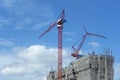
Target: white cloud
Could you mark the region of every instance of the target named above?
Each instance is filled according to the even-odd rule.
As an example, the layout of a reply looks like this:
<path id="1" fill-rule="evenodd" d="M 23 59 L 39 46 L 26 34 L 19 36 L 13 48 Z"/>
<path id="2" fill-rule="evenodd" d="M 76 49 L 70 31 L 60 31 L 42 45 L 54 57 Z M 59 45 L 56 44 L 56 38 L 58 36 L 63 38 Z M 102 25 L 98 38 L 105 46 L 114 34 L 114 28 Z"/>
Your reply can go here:
<path id="1" fill-rule="evenodd" d="M 4 23 L 5 24 L 9 23 L 8 22 L 8 18 L 2 17 L 0 17 L 0 24 Z"/>
<path id="2" fill-rule="evenodd" d="M 45 22 L 49 20 L 53 21 L 55 18 L 55 16 L 53 12 L 52 11 L 51 7 L 49 5 L 43 4 L 36 0 L 32 1 L 34 0 L 29 0 L 29 2 L 26 0 L 1 0 L 0 3 L 0 7 L 4 9 L 6 11 L 4 12 L 10 15 L 7 15 L 13 19 L 8 21 L 7 20 L 7 19 L 2 20 L 2 19 L 1 18 L 0 22 L 2 21 L 2 24 L 0 24 L 0 27 L 1 31 L 4 27 L 2 26 L 6 26 L 3 24 L 7 22 L 6 21 L 8 22 L 6 23 L 11 23 L 10 27 L 11 26 L 13 26 L 9 29 L 12 29 L 19 30 L 29 26 L 29 28 L 39 29 L 41 26 L 49 24 Z"/>
<path id="3" fill-rule="evenodd" d="M 4 7 L 12 7 L 13 5 L 13 1 L 15 0 L 1 0 L 1 4 L 2 3 Z"/>
<path id="4" fill-rule="evenodd" d="M 4 26 L 8 26 L 11 22 L 12 21 L 10 17 L 0 17 L 0 30 L 2 30 L 6 27 Z"/>
<path id="5" fill-rule="evenodd" d="M 114 70 L 115 74 L 114 79 L 116 80 L 120 79 L 120 63 L 116 63 L 114 66 L 114 68 L 115 72 Z"/>
<path id="6" fill-rule="evenodd" d="M 93 47 L 98 47 L 100 44 L 96 42 L 90 42 L 87 44 Z"/>
<path id="7" fill-rule="evenodd" d="M 7 55 L 2 57 L 10 57 L 6 59 L 8 61 L 6 62 L 7 61 L 3 62 L 7 64 L 3 64 L 2 69 L 0 66 L 0 75 L 8 76 L 4 79 L 8 79 L 10 78 L 10 80 L 11 80 L 16 77 L 23 80 L 32 80 L 32 79 L 36 80 L 40 79 L 41 80 L 45 80 L 47 75 L 48 75 L 48 73 L 51 68 L 51 66 L 56 66 L 53 68 L 56 68 L 57 62 L 57 48 L 48 48 L 42 45 L 32 45 L 28 47 L 17 47 L 13 48 L 13 53 L 15 53 L 11 56 Z M 67 56 L 68 51 L 64 50 L 63 51 L 63 57 Z M 21 75 L 25 75 L 25 77 L 24 77 Z M 13 76 L 13 77 L 9 77 L 9 76 Z M 0 63 L 1 65 L 1 61 Z"/>
<path id="8" fill-rule="evenodd" d="M 9 74 L 15 73 L 15 74 L 23 72 L 25 69 L 22 68 L 24 67 L 19 67 L 21 66 L 17 67 L 6 67 L 0 72 L 6 75 Z"/>
<path id="9" fill-rule="evenodd" d="M 71 36 L 72 36 L 76 35 L 72 32 L 63 32 L 63 34 Z"/>
<path id="10" fill-rule="evenodd" d="M 0 65 L 0 70 L 3 66 L 4 67 L 9 64 L 11 64 L 16 60 L 15 57 L 12 56 L 8 54 L 6 54 L 2 52 L 0 52 L 0 62 L 1 60 Z"/>
<path id="11" fill-rule="evenodd" d="M 26 0 L 1 0 L 0 5 L 1 6 L 3 6 L 1 7 L 5 9 L 11 14 L 13 14 L 18 17 L 21 15 L 21 17 L 25 15 L 27 16 L 28 15 L 33 16 L 34 15 L 35 16 L 39 16 L 39 18 L 44 17 L 48 18 L 46 19 L 50 18 L 54 18 L 53 12 L 52 11 L 49 5 L 44 4 L 39 2 L 39 1 L 36 0 L 32 1 L 34 0 L 29 0 L 29 2 Z M 30 15 L 31 13 L 32 15 Z"/>
<path id="12" fill-rule="evenodd" d="M 71 36 L 72 36 L 76 35 L 72 32 L 63 32 L 64 35 L 69 36 L 70 36 L 70 38 L 69 37 L 65 39 L 67 40 L 65 41 L 70 41 L 71 42 L 75 40 L 71 38 Z"/>
<path id="13" fill-rule="evenodd" d="M 71 42 L 75 41 L 73 39 L 69 38 L 68 38 L 66 40 Z"/>
<path id="14" fill-rule="evenodd" d="M 42 65 L 38 64 L 33 64 L 31 63 L 27 64 L 29 63 L 23 64 L 19 64 L 21 63 L 17 64 L 14 64 L 6 66 L 2 69 L 1 73 L 5 75 L 15 75 L 19 74 L 17 75 L 30 74 L 35 73 L 37 70 L 40 71 L 39 69 L 42 69 L 40 68 L 44 69 Z"/>
<path id="15" fill-rule="evenodd" d="M 10 47 L 14 45 L 14 44 L 11 40 L 1 39 L 0 40 L 0 46 Z"/>
<path id="16" fill-rule="evenodd" d="M 26 60 L 34 62 L 33 61 L 37 62 L 35 61 L 40 60 L 44 63 L 44 62 L 45 61 L 49 61 L 50 58 L 52 60 L 51 56 L 52 57 L 56 58 L 54 57 L 56 57 L 57 49 L 53 48 L 48 48 L 48 49 L 44 46 L 37 45 L 33 45 L 29 47 L 21 47 L 23 48 L 20 47 L 14 48 L 14 52 L 16 53 L 17 57 L 22 58 Z M 41 60 L 45 60 L 43 61 Z"/>
<path id="17" fill-rule="evenodd" d="M 47 76 L 49 71 L 51 70 L 51 66 L 53 66 L 54 70 L 57 66 L 56 67 L 57 63 L 57 48 L 47 48 L 46 46 L 40 45 L 30 45 L 32 46 L 24 47 L 14 47 L 13 50 L 13 54 L 11 55 L 5 54 L 7 55 L 0 54 L 0 62 L 1 60 L 0 65 L 1 63 L 0 68 L 0 76 L 5 76 L 4 77 L 4 78 L 2 77 L 2 80 L 9 80 L 7 79 L 11 80 L 15 79 L 20 80 L 46 80 L 46 76 Z M 69 52 L 72 52 L 66 49 L 63 49 L 63 65 L 64 67 L 69 65 L 72 60 L 74 60 L 70 55 L 71 53 Z M 120 72 L 120 68 L 119 70 L 120 65 L 119 63 L 117 64 L 115 64 L 115 78 L 116 80 L 120 78 L 119 76 Z M 83 51 L 81 52 L 80 50 L 80 54 L 84 53 L 83 52 Z"/>
<path id="18" fill-rule="evenodd" d="M 36 30 L 38 30 L 43 27 L 47 25 L 49 28 L 49 24 L 48 26 L 49 22 L 42 22 L 44 23 L 39 23 L 34 25 L 33 29 Z"/>
<path id="19" fill-rule="evenodd" d="M 32 23 L 32 19 L 30 18 L 25 18 L 20 20 L 15 24 L 13 25 L 15 26 L 14 29 L 17 30 L 18 30 L 22 29 L 31 23 Z"/>

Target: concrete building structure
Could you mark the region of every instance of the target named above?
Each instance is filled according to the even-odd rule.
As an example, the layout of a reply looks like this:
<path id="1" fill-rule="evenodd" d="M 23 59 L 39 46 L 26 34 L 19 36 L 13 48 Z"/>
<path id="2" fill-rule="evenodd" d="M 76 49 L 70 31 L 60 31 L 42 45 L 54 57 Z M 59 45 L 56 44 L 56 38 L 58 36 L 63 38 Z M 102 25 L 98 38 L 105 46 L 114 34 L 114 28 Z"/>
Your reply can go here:
<path id="1" fill-rule="evenodd" d="M 80 58 L 74 61 L 67 67 L 63 68 L 62 75 L 62 80 L 113 80 L 114 72 L 113 64 L 114 62 L 114 57 L 110 54 L 103 54 L 99 55 L 93 54 L 89 54 L 85 56 L 83 56 Z M 47 77 L 47 80 L 58 80 L 57 77 L 57 72 L 55 71 L 51 71 Z"/>

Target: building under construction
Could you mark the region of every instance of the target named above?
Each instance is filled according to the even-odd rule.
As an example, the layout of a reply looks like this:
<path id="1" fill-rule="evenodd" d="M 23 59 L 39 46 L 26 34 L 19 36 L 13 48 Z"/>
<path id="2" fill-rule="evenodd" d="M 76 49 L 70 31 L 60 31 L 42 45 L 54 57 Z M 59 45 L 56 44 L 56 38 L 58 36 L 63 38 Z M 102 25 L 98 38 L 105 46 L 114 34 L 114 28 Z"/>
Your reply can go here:
<path id="1" fill-rule="evenodd" d="M 108 52 L 103 55 L 97 55 L 93 52 L 92 54 L 87 54 L 89 55 L 83 56 L 78 54 L 81 49 L 82 46 L 84 42 L 88 35 L 89 36 L 93 36 L 102 38 L 106 38 L 107 37 L 98 34 L 90 33 L 87 31 L 85 27 L 83 27 L 85 32 L 85 33 L 82 37 L 79 45 L 78 48 L 75 48 L 74 45 L 72 47 L 74 51 L 71 55 L 71 56 L 76 58 L 76 60 L 72 62 L 71 63 L 70 65 L 64 68 L 62 68 L 62 31 L 63 25 L 66 21 L 65 16 L 65 11 L 63 10 L 59 19 L 53 23 L 51 24 L 50 25 L 47 30 L 46 30 L 38 37 L 40 38 L 50 31 L 50 30 L 56 26 L 57 26 L 58 32 L 58 61 L 57 65 L 58 67 L 57 71 L 51 71 L 48 76 L 47 79 L 48 80 L 113 80 L 114 71 L 113 66 L 114 59 L 112 55 L 111 54 L 110 52 L 108 55 Z"/>
<path id="2" fill-rule="evenodd" d="M 109 55 L 108 52 L 104 54 L 98 55 L 97 56 L 94 52 L 91 54 L 89 54 L 85 56 L 83 56 L 72 62 L 69 66 L 62 69 L 62 80 L 113 80 L 114 72 L 113 64 L 114 62 L 114 58 L 109 51 Z M 47 76 L 47 80 L 58 80 L 57 77 L 57 71 L 50 71 L 49 75 Z"/>

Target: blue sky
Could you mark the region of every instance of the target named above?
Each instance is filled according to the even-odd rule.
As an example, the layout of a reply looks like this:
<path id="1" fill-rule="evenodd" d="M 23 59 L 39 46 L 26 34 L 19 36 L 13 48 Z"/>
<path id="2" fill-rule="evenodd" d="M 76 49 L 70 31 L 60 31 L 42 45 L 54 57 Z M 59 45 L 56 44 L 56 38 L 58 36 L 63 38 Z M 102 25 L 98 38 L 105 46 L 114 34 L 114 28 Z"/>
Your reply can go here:
<path id="1" fill-rule="evenodd" d="M 40 79 L 41 80 L 46 80 L 45 77 L 51 68 L 50 69 L 51 65 L 47 65 L 50 63 L 56 63 L 57 58 L 57 54 L 52 54 L 54 53 L 52 52 L 57 53 L 57 28 L 53 29 L 39 40 L 38 37 L 45 30 L 46 30 L 50 23 L 56 21 L 60 16 L 62 9 L 65 9 L 65 17 L 67 21 L 64 25 L 63 34 L 63 51 L 64 57 L 68 57 L 65 60 L 71 61 L 70 53 L 71 51 L 71 46 L 85 33 L 82 27 L 83 25 L 87 28 L 88 32 L 97 33 L 97 34 L 101 34 L 107 37 L 106 39 L 96 38 L 98 37 L 92 37 L 92 36 L 87 38 L 81 50 L 84 52 L 89 52 L 93 50 L 99 53 L 102 53 L 104 48 L 110 48 L 112 51 L 115 58 L 115 65 L 114 63 L 115 71 L 115 80 L 119 80 L 120 68 L 119 70 L 120 65 L 119 44 L 120 39 L 119 37 L 120 15 L 120 9 L 119 11 L 120 5 L 119 6 L 120 1 L 118 0 L 76 0 L 72 1 L 68 0 L 62 1 L 64 0 L 52 0 L 54 1 L 46 0 L 0 0 L 0 61 L 2 61 L 0 66 L 0 77 L 3 80 L 36 80 Z M 42 74 L 40 68 L 44 70 Z M 53 55 L 56 59 L 52 59 Z M 53 67 L 53 65 L 55 66 L 57 64 L 52 64 Z"/>

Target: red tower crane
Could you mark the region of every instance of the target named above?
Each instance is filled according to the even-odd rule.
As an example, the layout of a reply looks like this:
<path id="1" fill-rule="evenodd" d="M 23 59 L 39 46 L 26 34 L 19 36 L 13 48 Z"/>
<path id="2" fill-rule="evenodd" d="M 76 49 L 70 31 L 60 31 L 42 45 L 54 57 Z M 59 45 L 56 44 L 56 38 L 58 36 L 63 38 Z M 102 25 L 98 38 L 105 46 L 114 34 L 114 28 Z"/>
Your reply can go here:
<path id="1" fill-rule="evenodd" d="M 72 47 L 74 51 L 71 55 L 72 56 L 78 58 L 79 58 L 79 54 L 78 54 L 84 42 L 88 35 L 90 36 L 94 36 L 104 38 L 105 38 L 107 37 L 97 34 L 87 32 L 86 28 L 84 27 L 83 27 L 85 31 L 85 33 L 82 37 L 82 39 L 77 49 L 73 46 Z"/>
<path id="2" fill-rule="evenodd" d="M 62 30 L 64 22 L 66 22 L 65 17 L 65 11 L 63 10 L 61 14 L 61 17 L 55 22 L 50 25 L 48 29 L 39 36 L 39 39 L 48 32 L 54 27 L 57 25 L 58 31 L 58 80 L 62 80 Z"/>

